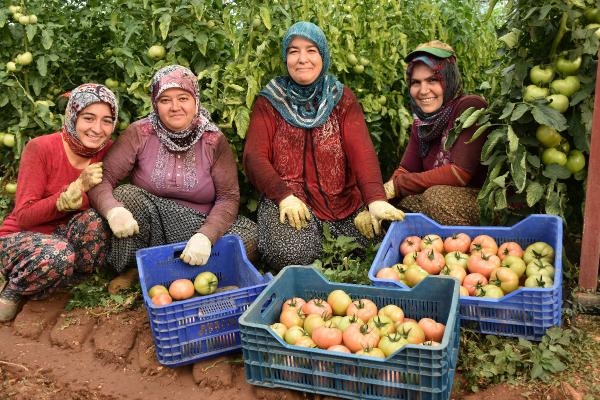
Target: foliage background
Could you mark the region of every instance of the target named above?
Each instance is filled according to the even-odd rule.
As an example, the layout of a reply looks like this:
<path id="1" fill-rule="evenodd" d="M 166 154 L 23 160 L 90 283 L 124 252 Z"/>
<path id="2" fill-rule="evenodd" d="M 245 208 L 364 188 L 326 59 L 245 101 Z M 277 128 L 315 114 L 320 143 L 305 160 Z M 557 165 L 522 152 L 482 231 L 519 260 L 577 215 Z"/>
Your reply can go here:
<path id="1" fill-rule="evenodd" d="M 252 103 L 259 90 L 274 76 L 284 73 L 280 50 L 281 37 L 290 25 L 299 20 L 310 20 L 323 28 L 328 38 L 332 54 L 331 72 L 355 92 L 363 107 L 373 140 L 378 150 L 383 174 L 386 179 L 398 162 L 405 144 L 411 119 L 408 109 L 403 57 L 417 44 L 437 38 L 452 43 L 458 54 L 467 89 L 474 93 L 495 56 L 497 44 L 493 21 L 482 17 L 487 11 L 487 3 L 472 0 L 432 1 L 415 0 L 385 1 L 378 0 L 282 1 L 265 2 L 254 0 L 240 2 L 192 0 L 182 1 L 160 0 L 92 0 L 86 1 L 31 0 L 10 2 L 0 9 L 0 116 L 0 131 L 16 135 L 16 147 L 0 146 L 0 220 L 10 210 L 12 197 L 4 191 L 5 184 L 16 180 L 20 154 L 27 139 L 58 130 L 61 126 L 66 99 L 60 95 L 84 82 L 109 83 L 119 98 L 121 108 L 119 130 L 123 130 L 128 123 L 146 115 L 150 109 L 148 86 L 153 73 L 165 65 L 175 63 L 188 66 L 198 75 L 202 92 L 202 101 L 227 136 L 239 160 L 241 155 Z M 243 214 L 253 214 L 257 196 L 240 171 Z M 16 72 L 8 72 L 5 65 L 27 50 L 33 54 L 33 64 L 17 66 Z M 22 15 L 37 15 L 37 24 L 21 25 L 8 10 L 9 5 L 20 6 Z M 154 61 L 147 54 L 147 49 L 154 44 L 161 44 L 168 50 L 165 59 Z M 359 61 L 355 66 L 353 56 Z"/>

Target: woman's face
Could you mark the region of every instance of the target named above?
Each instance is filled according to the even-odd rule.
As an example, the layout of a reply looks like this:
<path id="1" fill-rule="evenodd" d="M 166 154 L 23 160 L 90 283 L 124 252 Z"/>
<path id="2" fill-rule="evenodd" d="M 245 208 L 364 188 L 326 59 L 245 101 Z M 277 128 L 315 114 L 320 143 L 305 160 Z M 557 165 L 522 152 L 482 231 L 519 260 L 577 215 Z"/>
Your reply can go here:
<path id="1" fill-rule="evenodd" d="M 423 112 L 428 114 L 437 111 L 443 104 L 443 89 L 441 81 L 434 77 L 434 71 L 423 63 L 419 62 L 414 65 L 410 83 L 410 95 L 416 104 Z"/>
<path id="2" fill-rule="evenodd" d="M 88 148 L 93 149 L 101 147 L 110 137 L 114 129 L 113 120 L 113 116 L 109 105 L 105 103 L 93 103 L 83 109 L 78 115 L 75 125 L 75 129 L 83 145 Z"/>
<path id="3" fill-rule="evenodd" d="M 170 88 L 161 93 L 156 102 L 157 112 L 160 119 L 166 128 L 174 132 L 179 132 L 189 127 L 197 113 L 197 107 L 195 97 L 185 90 L 178 88 Z"/>
<path id="4" fill-rule="evenodd" d="M 287 69 L 290 76 L 295 82 L 301 85 L 309 85 L 316 81 L 323 68 L 323 62 L 317 46 L 311 41 L 301 37 L 294 37 L 289 44 L 287 51 Z"/>

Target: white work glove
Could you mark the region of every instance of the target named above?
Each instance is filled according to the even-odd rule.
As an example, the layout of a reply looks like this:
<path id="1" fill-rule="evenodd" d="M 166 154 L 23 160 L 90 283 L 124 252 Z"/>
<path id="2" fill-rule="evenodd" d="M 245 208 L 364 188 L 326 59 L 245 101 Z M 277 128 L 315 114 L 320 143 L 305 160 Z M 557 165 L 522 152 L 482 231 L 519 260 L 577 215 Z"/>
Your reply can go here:
<path id="1" fill-rule="evenodd" d="M 82 195 L 82 189 L 83 191 L 81 180 L 78 178 L 70 184 L 65 191 L 60 194 L 57 200 L 56 205 L 57 210 L 61 212 L 65 212 L 78 210 L 82 205 L 83 200 Z"/>
<path id="2" fill-rule="evenodd" d="M 389 181 L 384 184 L 384 188 L 386 196 L 386 197 L 388 200 L 392 199 L 396 197 L 395 189 L 393 180 L 391 178 Z"/>
<path id="3" fill-rule="evenodd" d="M 287 218 L 288 223 L 294 228 L 299 230 L 306 226 L 311 217 L 309 210 L 305 203 L 294 195 L 290 195 L 285 198 L 279 203 L 280 223 L 285 224 Z"/>
<path id="4" fill-rule="evenodd" d="M 103 177 L 102 162 L 97 162 L 89 165 L 82 171 L 79 177 L 81 181 L 83 189 L 86 192 L 101 182 Z"/>
<path id="5" fill-rule="evenodd" d="M 122 238 L 132 236 L 135 234 L 139 233 L 139 227 L 137 222 L 134 218 L 130 211 L 123 207 L 114 207 L 108 211 L 107 216 L 107 220 L 112 231 L 114 235 L 118 238 Z"/>
<path id="6" fill-rule="evenodd" d="M 369 239 L 373 239 L 377 235 L 379 235 L 381 230 L 380 228 L 381 224 L 376 218 L 374 218 L 368 210 L 364 210 L 357 215 L 354 219 L 354 224 L 361 234 Z"/>
<path id="7" fill-rule="evenodd" d="M 374 201 L 369 204 L 368 207 L 370 214 L 379 221 L 383 220 L 387 220 L 392 221 L 398 220 L 400 221 L 404 219 L 404 213 L 387 202 L 379 200 L 380 201 Z"/>
<path id="8" fill-rule="evenodd" d="M 180 256 L 180 259 L 186 263 L 192 265 L 204 265 L 207 263 L 210 256 L 211 250 L 212 245 L 210 241 L 204 234 L 200 233 L 196 233 L 189 239 L 183 251 Z"/>

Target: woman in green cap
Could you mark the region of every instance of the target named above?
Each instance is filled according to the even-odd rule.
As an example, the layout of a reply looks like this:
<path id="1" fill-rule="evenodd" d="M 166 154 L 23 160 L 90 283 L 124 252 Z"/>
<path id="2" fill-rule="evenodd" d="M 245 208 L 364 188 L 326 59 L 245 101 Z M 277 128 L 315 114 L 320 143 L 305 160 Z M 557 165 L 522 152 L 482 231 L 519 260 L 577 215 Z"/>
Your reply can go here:
<path id="1" fill-rule="evenodd" d="M 261 194 L 257 215 L 259 230 L 258 249 L 264 261 L 275 271 L 292 264 L 309 264 L 322 255 L 323 225 L 328 224 L 333 237 L 340 235 L 355 237 L 362 244 L 379 233 L 379 221 L 404 219 L 403 213 L 387 202 L 378 161 L 366 124 L 361 107 L 353 93 L 333 76 L 327 73 L 330 65 L 330 55 L 327 41 L 322 30 L 311 22 L 298 22 L 289 28 L 282 41 L 282 57 L 288 74 L 272 79 L 260 93 L 254 104 L 244 150 L 243 163 L 248 178 Z M 355 224 L 354 219 L 366 206 L 369 210 L 365 224 Z"/>
<path id="2" fill-rule="evenodd" d="M 406 74 L 410 95 L 410 104 L 414 119 L 410 138 L 400 164 L 384 187 L 388 199 L 398 201 L 401 208 L 406 211 L 423 213 L 444 225 L 479 225 L 479 208 L 477 202 L 477 196 L 486 176 L 486 169 L 480 161 L 482 147 L 485 141 L 485 134 L 469 143 L 478 126 L 473 126 L 461 131 L 451 147 L 443 148 L 457 118 L 470 106 L 479 109 L 487 107 L 486 101 L 480 96 L 464 94 L 454 49 L 445 43 L 436 40 L 420 45 L 405 58 L 408 64 Z"/>

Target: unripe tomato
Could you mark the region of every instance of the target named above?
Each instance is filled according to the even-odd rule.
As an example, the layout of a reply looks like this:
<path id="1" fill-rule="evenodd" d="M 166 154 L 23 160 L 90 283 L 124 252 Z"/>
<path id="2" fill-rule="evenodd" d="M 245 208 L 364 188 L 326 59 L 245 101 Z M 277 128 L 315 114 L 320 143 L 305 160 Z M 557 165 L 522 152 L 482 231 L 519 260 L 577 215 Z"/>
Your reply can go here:
<path id="1" fill-rule="evenodd" d="M 16 193 L 17 185 L 15 182 L 10 182 L 5 184 L 5 191 L 9 194 L 14 194 Z"/>
<path id="2" fill-rule="evenodd" d="M 363 65 L 359 64 L 355 65 L 354 64 L 353 71 L 358 74 L 362 74 L 364 71 L 365 67 Z"/>
<path id="3" fill-rule="evenodd" d="M 567 157 L 567 162 L 566 160 L 565 167 L 572 173 L 577 173 L 585 167 L 586 162 L 585 157 L 581 151 L 575 149 L 570 151 Z"/>
<path id="4" fill-rule="evenodd" d="M 350 296 L 343 290 L 339 289 L 335 289 L 329 293 L 327 298 L 327 302 L 330 306 L 334 315 L 341 316 L 346 315 L 346 311 L 347 307 L 351 304 L 352 300 Z"/>
<path id="5" fill-rule="evenodd" d="M 9 133 L 6 133 L 3 135 L 2 142 L 6 147 L 14 147 L 15 143 L 15 137 L 14 135 Z"/>
<path id="6" fill-rule="evenodd" d="M 549 148 L 555 147 L 559 145 L 564 138 L 553 128 L 547 125 L 539 125 L 536 131 L 536 138 L 544 147 Z"/>
<path id="7" fill-rule="evenodd" d="M 16 61 L 19 64 L 24 65 L 28 65 L 32 63 L 33 59 L 32 53 L 28 51 L 24 53 L 18 55 Z"/>
<path id="8" fill-rule="evenodd" d="M 164 58 L 166 51 L 164 47 L 161 45 L 157 44 L 152 46 L 148 49 L 148 55 L 151 59 L 155 60 L 159 60 Z"/>
<path id="9" fill-rule="evenodd" d="M 559 56 L 556 62 L 556 70 L 565 76 L 570 75 L 575 75 L 578 71 L 581 65 L 582 60 L 581 56 L 576 57 L 574 60 L 570 60 L 563 56 Z"/>
<path id="10" fill-rule="evenodd" d="M 12 72 L 16 71 L 17 67 L 15 62 L 11 61 L 10 61 L 6 63 L 6 68 L 8 72 Z"/>
<path id="11" fill-rule="evenodd" d="M 555 73 L 554 69 L 550 66 L 535 65 L 529 72 L 529 76 L 532 83 L 536 85 L 540 85 L 547 84 L 551 82 L 553 78 Z"/>
<path id="12" fill-rule="evenodd" d="M 555 93 L 548 96 L 545 98 L 549 101 L 548 106 L 562 113 L 566 112 L 569 107 L 569 101 L 568 97 L 564 95 L 559 93 Z"/>
<path id="13" fill-rule="evenodd" d="M 567 157 L 565 153 L 555 148 L 548 148 L 543 151 L 542 156 L 542 161 L 545 165 L 556 164 L 563 166 L 567 163 Z"/>

